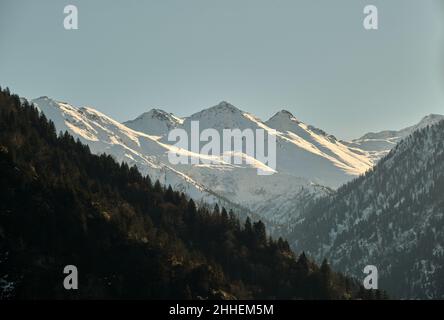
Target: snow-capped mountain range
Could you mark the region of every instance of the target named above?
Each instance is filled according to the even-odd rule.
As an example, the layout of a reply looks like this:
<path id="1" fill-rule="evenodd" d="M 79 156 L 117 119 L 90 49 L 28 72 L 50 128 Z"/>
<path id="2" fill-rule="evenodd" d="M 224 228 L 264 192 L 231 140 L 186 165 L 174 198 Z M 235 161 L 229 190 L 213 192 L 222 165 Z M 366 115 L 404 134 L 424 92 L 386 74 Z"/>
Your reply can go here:
<path id="1" fill-rule="evenodd" d="M 185 118 L 180 118 L 159 109 L 154 109 L 122 124 L 90 107 L 76 107 L 68 103 L 56 101 L 47 97 L 31 100 L 47 117 L 53 121 L 58 131 L 66 131 L 88 145 L 94 154 L 106 153 L 112 155 L 119 161 L 124 161 L 131 165 L 135 165 L 144 173 L 166 185 L 170 185 L 199 201 L 242 207 L 254 212 L 267 221 L 277 224 L 283 224 L 297 217 L 306 204 L 307 200 L 327 194 L 341 185 L 364 173 L 374 165 L 377 160 L 371 148 L 361 146 L 359 141 L 347 142 L 341 141 L 319 129 L 299 121 L 290 112 L 283 110 L 277 113 L 267 121 L 263 121 L 252 114 L 245 112 L 226 102 L 222 102 L 215 106 L 203 110 Z M 266 164 L 256 161 L 239 165 L 225 162 L 222 158 L 214 164 L 172 165 L 169 161 L 167 155 L 169 151 L 184 153 L 188 156 L 202 158 L 200 154 L 178 149 L 167 138 L 169 131 L 174 128 L 181 128 L 189 132 L 191 121 L 199 121 L 200 129 L 213 128 L 220 132 L 224 129 L 263 129 L 271 134 L 276 129 L 276 153 L 277 160 L 276 171 L 273 175 L 263 176 L 257 174 L 257 168 L 267 168 Z"/>
<path id="2" fill-rule="evenodd" d="M 138 167 L 141 172 L 188 195 L 201 203 L 218 203 L 239 213 L 246 212 L 255 219 L 262 218 L 274 235 L 286 236 L 298 251 L 305 250 L 317 259 L 328 257 L 333 265 L 343 271 L 360 277 L 362 265 L 378 263 L 381 268 L 381 283 L 393 293 L 403 297 L 442 297 L 442 288 L 436 285 L 438 278 L 443 274 L 441 233 L 439 228 L 442 224 L 442 169 L 442 130 L 444 115 L 427 115 L 416 125 L 397 131 L 393 130 L 367 134 L 353 141 L 343 141 L 299 120 L 288 111 L 282 110 L 266 121 L 225 102 L 183 118 L 159 109 L 152 109 L 133 120 L 121 123 L 90 107 L 77 107 L 45 97 L 31 100 L 55 125 L 58 131 L 67 131 L 87 145 L 94 154 L 107 153 L 116 159 Z M 208 156 L 178 148 L 168 138 L 168 133 L 176 127 L 190 133 L 192 121 L 199 121 L 200 131 L 211 128 L 221 133 L 223 129 L 262 129 L 276 137 L 276 169 L 272 169 L 260 161 L 255 161 L 233 164 L 220 157 L 210 164 L 170 164 L 167 152 L 172 151 L 199 159 Z M 272 175 L 257 175 L 257 168 L 274 170 Z M 427 126 L 430 130 L 417 132 Z M 245 159 L 247 154 L 235 155 Z"/>
<path id="3" fill-rule="evenodd" d="M 388 154 L 391 149 L 403 139 L 410 135 L 412 133 L 416 131 L 435 124 L 444 119 L 444 115 L 432 114 L 425 116 L 418 124 L 399 130 L 387 130 L 375 133 L 371 132 L 366 134 L 360 138 L 349 142 L 343 142 L 350 147 L 358 148 L 369 152 L 371 159 L 375 162 Z"/>

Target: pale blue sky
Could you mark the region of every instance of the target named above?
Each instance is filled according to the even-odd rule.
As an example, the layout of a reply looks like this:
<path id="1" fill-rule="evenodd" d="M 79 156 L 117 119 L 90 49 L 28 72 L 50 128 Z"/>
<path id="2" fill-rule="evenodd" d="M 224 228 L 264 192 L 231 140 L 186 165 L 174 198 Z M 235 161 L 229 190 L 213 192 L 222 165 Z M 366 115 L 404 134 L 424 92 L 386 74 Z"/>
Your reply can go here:
<path id="1" fill-rule="evenodd" d="M 444 8 L 442 0 L 300 0 L 149 0 L 118 0 L 114 1 L 96 0 L 0 0 L 0 85 L 29 98 L 45 95 L 79 105 L 90 105 L 120 121 L 131 119 L 153 107 L 160 107 L 181 117 L 226 100 L 246 111 L 252 112 L 265 120 L 280 109 L 286 108 L 302 121 L 312 124 L 342 138 L 357 137 L 368 131 L 400 128 L 414 123 L 427 113 L 444 113 L 444 63 L 443 40 Z M 380 30 L 366 32 L 362 26 L 364 7 L 367 3 L 378 6 Z M 63 7 L 73 3 L 79 8 L 79 31 L 66 31 L 63 27 Z"/>

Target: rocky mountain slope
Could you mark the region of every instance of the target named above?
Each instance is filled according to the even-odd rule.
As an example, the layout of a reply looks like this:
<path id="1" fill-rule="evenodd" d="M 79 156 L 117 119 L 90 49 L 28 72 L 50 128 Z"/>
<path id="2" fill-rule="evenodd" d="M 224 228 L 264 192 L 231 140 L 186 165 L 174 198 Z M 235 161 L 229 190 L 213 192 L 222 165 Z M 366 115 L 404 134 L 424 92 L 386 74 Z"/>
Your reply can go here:
<path id="1" fill-rule="evenodd" d="M 374 162 L 376 162 L 383 157 L 388 154 L 391 149 L 404 138 L 416 131 L 444 120 L 444 115 L 431 114 L 424 117 L 419 123 L 400 130 L 387 130 L 375 133 L 371 132 L 364 135 L 361 138 L 353 140 L 350 142 L 343 142 L 350 147 L 356 148 L 367 151 Z"/>
<path id="2" fill-rule="evenodd" d="M 290 237 L 290 241 L 297 250 L 305 250 L 318 259 L 326 256 L 337 269 L 362 278 L 365 265 L 374 265 L 378 267 L 380 278 L 380 287 L 386 289 L 392 295 L 404 298 L 444 298 L 444 127 L 444 120 L 432 126 L 428 126 L 414 133 L 403 140 L 367 174 L 345 185 L 329 196 L 320 200 L 305 212 Z"/>

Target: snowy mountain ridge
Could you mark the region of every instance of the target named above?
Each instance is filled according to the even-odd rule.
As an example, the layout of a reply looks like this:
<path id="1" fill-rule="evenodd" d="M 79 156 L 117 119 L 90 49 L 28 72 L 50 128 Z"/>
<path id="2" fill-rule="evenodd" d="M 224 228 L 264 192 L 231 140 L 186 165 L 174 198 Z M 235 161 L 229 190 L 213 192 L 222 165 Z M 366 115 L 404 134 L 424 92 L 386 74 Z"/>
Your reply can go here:
<path id="1" fill-rule="evenodd" d="M 366 156 L 365 152 L 357 151 L 299 121 L 287 111 L 283 111 L 266 122 L 225 102 L 201 111 L 183 119 L 156 108 L 132 120 L 123 124 L 90 107 L 76 107 L 64 102 L 58 102 L 45 96 L 31 101 L 54 123 L 58 131 L 67 131 L 88 145 L 93 153 L 106 153 L 112 155 L 119 161 L 124 161 L 131 165 L 135 165 L 144 173 L 166 185 L 170 185 L 196 199 L 211 203 L 218 202 L 222 199 L 253 211 L 266 220 L 284 224 L 290 216 L 297 216 L 309 198 L 321 196 L 372 167 L 372 163 Z M 202 155 L 193 153 L 188 150 L 179 150 L 166 138 L 170 128 L 182 128 L 189 131 L 191 121 L 199 121 L 200 129 L 213 128 L 219 131 L 226 128 L 235 129 L 264 129 L 267 133 L 277 129 L 277 173 L 269 176 L 257 176 L 257 166 L 267 166 L 259 161 L 234 165 L 221 160 L 217 163 L 193 165 L 170 165 L 167 155 L 169 151 L 182 152 L 192 157 L 202 158 Z"/>
<path id="2" fill-rule="evenodd" d="M 415 131 L 404 139 L 367 174 L 340 188 L 329 196 L 311 205 L 294 228 L 289 238 L 296 250 L 304 250 L 318 259 L 328 258 L 334 267 L 348 274 L 362 278 L 362 270 L 367 265 L 375 265 L 378 269 L 380 287 L 387 290 L 396 297 L 419 299 L 442 299 L 444 295 L 444 288 L 442 280 L 444 275 L 444 197 L 444 120 L 433 125 L 420 125 L 423 129 Z"/>
<path id="3" fill-rule="evenodd" d="M 383 157 L 388 154 L 391 149 L 403 139 L 416 131 L 437 123 L 444 119 L 444 115 L 434 114 L 430 114 L 421 119 L 419 123 L 400 130 L 386 130 L 374 133 L 372 132 L 366 134 L 361 137 L 350 142 L 345 142 L 349 147 L 361 149 L 366 151 L 370 154 L 370 158 L 375 162 L 379 161 Z"/>
<path id="4" fill-rule="evenodd" d="M 152 178 L 183 192 L 199 201 L 213 203 L 223 201 L 249 210 L 267 221 L 277 224 L 286 224 L 299 216 L 309 200 L 328 194 L 334 189 L 364 173 L 375 165 L 371 153 L 341 141 L 319 129 L 304 123 L 285 110 L 278 112 L 267 121 L 263 121 L 257 117 L 240 109 L 225 101 L 184 118 L 180 118 L 160 109 L 152 109 L 133 120 L 121 123 L 90 107 L 76 107 L 64 102 L 59 102 L 46 97 L 31 100 L 46 116 L 54 122 L 58 131 L 67 131 L 88 145 L 93 153 L 108 153 L 120 161 L 124 161 L 131 165 L 136 165 L 143 174 L 149 174 Z M 203 155 L 175 147 L 168 139 L 168 132 L 174 128 L 181 128 L 188 132 L 192 121 L 199 121 L 200 130 L 212 128 L 220 132 L 224 129 L 261 129 L 276 135 L 276 173 L 269 176 L 257 176 L 257 168 L 267 168 L 266 164 L 256 161 L 249 163 L 235 164 L 225 162 L 222 156 L 210 164 L 200 163 L 196 165 L 172 165 L 168 160 L 168 152 L 172 151 L 202 160 Z M 245 159 L 247 154 L 233 155 Z"/>

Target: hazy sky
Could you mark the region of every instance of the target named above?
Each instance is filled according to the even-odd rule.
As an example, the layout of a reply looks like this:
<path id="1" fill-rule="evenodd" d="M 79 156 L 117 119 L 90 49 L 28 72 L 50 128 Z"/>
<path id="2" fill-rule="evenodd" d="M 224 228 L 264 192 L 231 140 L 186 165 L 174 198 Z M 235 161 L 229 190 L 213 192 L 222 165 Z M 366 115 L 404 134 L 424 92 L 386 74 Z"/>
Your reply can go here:
<path id="1" fill-rule="evenodd" d="M 92 106 L 120 121 L 131 119 L 153 107 L 159 107 L 182 117 L 225 100 L 266 120 L 279 109 L 287 109 L 301 120 L 319 127 L 342 138 L 357 137 L 368 131 L 400 128 L 417 122 L 428 113 L 444 113 L 444 5 L 442 0 L 306 0 L 302 1 L 260 0 L 116 0 L 111 1 L 87 0 L 0 0 L 0 85 L 10 87 L 13 92 L 29 98 L 45 95 L 81 106 Z M 365 31 L 362 25 L 363 7 L 368 4 L 376 5 L 379 10 L 379 31 Z M 69 4 L 77 5 L 79 12 L 79 30 L 67 31 L 63 28 L 63 7 Z"/>

